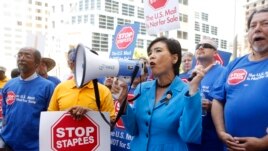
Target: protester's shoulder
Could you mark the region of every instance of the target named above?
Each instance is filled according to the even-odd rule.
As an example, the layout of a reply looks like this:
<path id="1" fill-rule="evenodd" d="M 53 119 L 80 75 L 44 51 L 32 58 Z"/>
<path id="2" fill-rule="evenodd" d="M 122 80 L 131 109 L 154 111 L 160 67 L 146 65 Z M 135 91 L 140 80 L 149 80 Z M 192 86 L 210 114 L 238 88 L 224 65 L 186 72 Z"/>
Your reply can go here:
<path id="1" fill-rule="evenodd" d="M 74 83 L 73 80 L 74 79 L 70 79 L 68 80 L 62 81 L 55 87 L 65 87 L 76 86 L 72 83 Z"/>
<path id="2" fill-rule="evenodd" d="M 103 84 L 98 82 L 98 88 L 101 90 L 106 91 L 110 91 L 110 89 Z"/>
<path id="3" fill-rule="evenodd" d="M 235 65 L 240 62 L 247 61 L 248 61 L 248 56 L 250 55 L 243 55 L 245 56 L 238 57 L 233 60 L 228 64 L 227 68 Z"/>
<path id="4" fill-rule="evenodd" d="M 18 84 L 19 78 L 20 77 L 15 77 L 17 78 L 13 78 L 9 80 L 8 80 L 4 87 L 9 86 L 14 84 Z"/>
<path id="5" fill-rule="evenodd" d="M 54 76 L 48 76 L 48 78 L 56 81 L 60 81 L 60 79 L 58 77 Z"/>

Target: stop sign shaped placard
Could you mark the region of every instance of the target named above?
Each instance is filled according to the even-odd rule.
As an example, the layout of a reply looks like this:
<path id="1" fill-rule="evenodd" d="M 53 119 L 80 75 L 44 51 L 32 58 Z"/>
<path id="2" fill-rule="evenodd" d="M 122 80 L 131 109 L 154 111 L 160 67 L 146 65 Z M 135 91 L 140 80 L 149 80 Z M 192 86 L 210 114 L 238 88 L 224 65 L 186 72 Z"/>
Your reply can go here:
<path id="1" fill-rule="evenodd" d="M 149 5 L 155 9 L 160 9 L 158 8 L 164 7 L 167 1 L 168 0 L 147 0 L 149 1 Z"/>
<path id="2" fill-rule="evenodd" d="M 115 42 L 118 49 L 124 49 L 128 47 L 133 41 L 134 37 L 134 31 L 131 26 L 126 26 L 128 27 L 123 27 L 118 33 L 116 37 L 116 42 Z"/>
<path id="3" fill-rule="evenodd" d="M 100 132 L 99 131 L 99 127 L 91 118 L 86 115 L 80 120 L 74 120 L 72 116 L 71 115 L 66 113 L 55 122 L 51 128 L 52 146 L 52 150 L 55 151 L 92 151 L 96 150 L 99 145 L 100 142 L 99 137 Z"/>
<path id="4" fill-rule="evenodd" d="M 216 61 L 217 62 L 222 65 L 224 64 L 224 63 L 220 55 L 218 54 L 217 53 L 214 57 L 214 58 Z"/>

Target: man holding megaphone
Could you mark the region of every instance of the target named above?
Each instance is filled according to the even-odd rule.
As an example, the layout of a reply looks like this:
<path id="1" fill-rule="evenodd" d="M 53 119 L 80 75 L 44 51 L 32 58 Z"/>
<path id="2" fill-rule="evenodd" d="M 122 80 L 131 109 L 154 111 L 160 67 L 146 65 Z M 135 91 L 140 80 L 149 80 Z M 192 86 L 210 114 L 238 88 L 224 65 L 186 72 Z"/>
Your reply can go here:
<path id="1" fill-rule="evenodd" d="M 115 114 L 114 105 L 111 92 L 110 91 L 107 87 L 97 82 L 94 85 L 93 79 L 90 80 L 78 87 L 76 83 L 74 76 L 73 78 L 61 83 L 56 87 L 50 102 L 48 109 L 50 111 L 63 111 L 67 110 L 74 118 L 78 120 L 82 118 L 85 113 L 91 110 L 97 111 L 99 110 L 102 112 L 108 112 L 110 115 L 111 122 L 115 119 Z M 97 87 L 99 94 L 98 92 L 100 104 L 99 108 L 96 103 L 95 90 L 96 86 Z M 76 68 L 78 60 L 77 62 L 77 57 L 76 56 L 74 59 L 74 65 Z M 98 56 L 95 53 L 94 56 Z M 79 47 L 75 50 L 77 51 Z"/>

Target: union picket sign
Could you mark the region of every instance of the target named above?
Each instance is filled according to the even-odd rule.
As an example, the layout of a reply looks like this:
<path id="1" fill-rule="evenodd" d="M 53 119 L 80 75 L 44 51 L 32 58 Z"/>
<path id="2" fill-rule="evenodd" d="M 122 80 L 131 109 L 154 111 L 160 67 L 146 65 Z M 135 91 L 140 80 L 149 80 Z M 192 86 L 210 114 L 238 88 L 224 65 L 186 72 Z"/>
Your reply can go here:
<path id="1" fill-rule="evenodd" d="M 164 7 L 167 1 L 168 0 L 147 0 L 149 1 L 149 5 L 155 9 L 160 9 L 158 8 Z"/>
<path id="2" fill-rule="evenodd" d="M 52 140 L 52 150 L 55 151 L 64 151 L 83 150 L 87 150 L 94 151 L 99 145 L 99 127 L 91 118 L 86 115 L 80 120 L 74 120 L 73 117 L 72 118 L 70 114 L 63 114 L 63 116 L 57 121 L 55 123 L 52 127 L 51 130 L 52 136 L 51 134 Z"/>
<path id="3" fill-rule="evenodd" d="M 117 35 L 116 38 L 116 45 L 118 49 L 125 49 L 133 42 L 134 36 L 134 31 L 131 26 L 125 26 L 127 27 L 123 27 Z"/>
<path id="4" fill-rule="evenodd" d="M 90 111 L 86 113 L 84 117 L 80 120 L 75 120 L 71 117 L 69 113 L 65 111 L 57 111 L 49 112 L 45 111 L 41 113 L 39 132 L 39 151 L 106 151 L 111 150 L 110 143 L 111 145 L 110 131 L 110 127 L 102 118 L 99 112 L 95 111 Z M 107 120 L 110 117 L 108 112 L 102 112 Z"/>

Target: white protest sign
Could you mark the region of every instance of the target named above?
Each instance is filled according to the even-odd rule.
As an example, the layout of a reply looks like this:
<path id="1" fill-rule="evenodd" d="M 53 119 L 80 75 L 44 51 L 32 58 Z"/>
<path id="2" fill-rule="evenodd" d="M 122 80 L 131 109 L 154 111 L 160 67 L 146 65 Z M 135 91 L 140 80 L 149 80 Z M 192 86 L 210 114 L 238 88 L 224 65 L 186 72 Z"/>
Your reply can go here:
<path id="1" fill-rule="evenodd" d="M 82 150 L 97 151 L 101 151 L 110 150 L 110 127 L 102 118 L 99 112 L 91 111 L 86 114 L 81 120 L 74 120 L 72 116 L 64 111 L 59 111 L 55 112 L 42 112 L 41 114 L 39 134 L 39 139 L 40 151 L 72 151 L 76 150 L 78 151 Z M 109 113 L 104 113 L 105 117 L 109 120 Z"/>
<path id="2" fill-rule="evenodd" d="M 145 0 L 144 4 L 144 8 L 145 20 L 146 27 L 148 34 L 156 34 L 160 32 L 167 31 L 179 28 L 179 4 L 178 0 Z"/>

